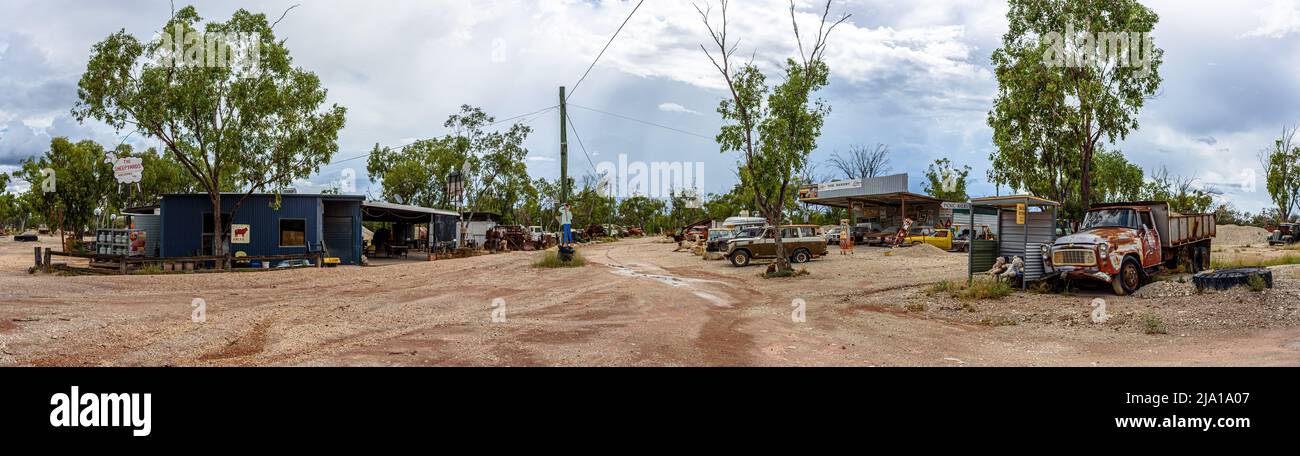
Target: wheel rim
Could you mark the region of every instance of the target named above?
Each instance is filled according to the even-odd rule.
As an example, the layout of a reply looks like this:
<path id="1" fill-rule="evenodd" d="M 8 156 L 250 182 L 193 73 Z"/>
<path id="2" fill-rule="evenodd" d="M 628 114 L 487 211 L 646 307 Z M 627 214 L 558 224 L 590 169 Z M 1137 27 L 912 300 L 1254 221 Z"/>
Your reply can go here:
<path id="1" fill-rule="evenodd" d="M 1124 270 L 1123 279 L 1125 287 L 1129 290 L 1133 290 L 1137 288 L 1139 279 L 1136 268 L 1131 262 L 1124 265 Z"/>
<path id="2" fill-rule="evenodd" d="M 806 262 L 807 260 L 807 256 L 805 253 L 801 252 L 797 254 L 796 255 L 796 261 L 800 263 Z"/>

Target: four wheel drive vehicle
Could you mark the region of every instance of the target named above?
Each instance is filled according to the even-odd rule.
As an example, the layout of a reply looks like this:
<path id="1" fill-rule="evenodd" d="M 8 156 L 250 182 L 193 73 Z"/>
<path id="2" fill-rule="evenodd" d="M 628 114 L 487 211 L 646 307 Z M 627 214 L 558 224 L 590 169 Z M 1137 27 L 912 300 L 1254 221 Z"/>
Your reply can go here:
<path id="1" fill-rule="evenodd" d="M 1077 233 L 1058 238 L 1050 248 L 1044 246 L 1045 265 L 1055 268 L 1064 278 L 1094 280 L 1111 283 L 1116 294 L 1129 294 L 1141 287 L 1151 273 L 1158 272 L 1162 266 L 1170 269 L 1185 266 L 1188 272 L 1196 273 L 1209 267 L 1212 241 L 1216 233 L 1216 217 L 1212 214 L 1183 215 L 1171 213 L 1167 201 L 1096 204 L 1086 214 Z"/>
<path id="2" fill-rule="evenodd" d="M 542 226 L 531 226 L 527 227 L 529 238 L 532 242 L 537 243 L 541 243 L 544 238 L 544 230 Z"/>
<path id="3" fill-rule="evenodd" d="M 1282 245 L 1291 244 L 1300 241 L 1300 237 L 1296 236 L 1300 233 L 1300 225 L 1293 223 L 1284 223 L 1278 225 L 1272 232 L 1268 240 L 1269 245 Z"/>
<path id="4" fill-rule="evenodd" d="M 936 229 L 932 228 L 926 228 L 920 229 L 918 233 L 914 235 L 910 234 L 904 239 L 904 243 L 914 245 L 929 244 L 944 250 L 953 250 L 953 235 L 951 229 L 941 228 Z M 912 232 L 918 232 L 915 228 Z"/>
<path id="5" fill-rule="evenodd" d="M 782 242 L 785 252 L 789 257 L 789 261 L 793 263 L 804 263 L 827 253 L 826 244 L 824 238 L 817 234 L 817 226 L 811 225 L 791 225 L 782 227 Z M 761 236 L 749 238 L 736 238 L 728 241 L 727 246 L 726 256 L 734 266 L 739 267 L 747 266 L 754 259 L 776 259 L 776 248 L 774 236 L 775 231 L 771 226 L 763 229 Z"/>
<path id="6" fill-rule="evenodd" d="M 764 231 L 763 227 L 747 227 L 730 230 L 729 234 L 720 237 L 714 240 L 711 240 L 706 248 L 706 251 L 727 252 L 729 242 L 736 239 L 747 239 L 760 237 Z"/>
<path id="7" fill-rule="evenodd" d="M 823 235 L 826 241 L 827 245 L 834 245 L 839 243 L 841 235 L 842 229 L 838 227 L 834 227 L 827 230 Z"/>

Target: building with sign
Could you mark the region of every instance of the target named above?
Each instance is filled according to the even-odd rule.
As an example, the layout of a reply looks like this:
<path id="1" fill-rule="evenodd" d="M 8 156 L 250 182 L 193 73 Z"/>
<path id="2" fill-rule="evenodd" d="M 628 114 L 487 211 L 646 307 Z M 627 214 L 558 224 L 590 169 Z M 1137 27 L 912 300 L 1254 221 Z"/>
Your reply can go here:
<path id="1" fill-rule="evenodd" d="M 904 216 L 917 222 L 914 226 L 922 227 L 948 224 L 952 222 L 952 209 L 944 209 L 942 200 L 908 191 L 908 174 L 897 174 L 872 178 L 835 181 L 799 189 L 799 199 L 802 203 L 849 209 L 851 213 L 851 219 L 857 224 L 868 223 L 878 229 L 901 226 Z"/>
<path id="2" fill-rule="evenodd" d="M 455 241 L 457 212 L 366 200 L 361 195 L 281 194 L 278 207 L 273 207 L 277 195 L 266 193 L 250 194 L 235 211 L 235 204 L 245 195 L 241 193 L 224 193 L 222 197 L 222 241 L 226 254 L 256 257 L 320 253 L 325 257 L 338 258 L 341 265 L 361 265 L 364 248 L 362 222 L 380 225 L 386 230 L 385 244 L 405 251 L 425 249 L 432 243 Z M 158 206 L 135 216 L 157 218 L 157 235 L 150 235 L 150 242 L 157 241 L 156 256 L 171 258 L 207 256 L 214 252 L 213 206 L 207 194 L 169 194 L 164 196 Z M 411 257 L 425 258 L 425 254 Z"/>

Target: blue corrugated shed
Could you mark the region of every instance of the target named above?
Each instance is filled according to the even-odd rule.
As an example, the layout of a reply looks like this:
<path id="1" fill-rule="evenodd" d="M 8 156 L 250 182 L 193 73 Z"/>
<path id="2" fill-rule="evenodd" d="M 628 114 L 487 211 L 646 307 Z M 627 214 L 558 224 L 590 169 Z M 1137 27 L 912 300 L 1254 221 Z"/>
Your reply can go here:
<path id="1" fill-rule="evenodd" d="M 226 194 L 222 196 L 223 224 L 241 224 L 249 226 L 249 243 L 230 245 L 229 253 L 241 251 L 250 256 L 295 254 L 325 249 L 328 256 L 338 257 L 343 264 L 360 264 L 361 248 L 361 210 L 362 196 L 351 195 L 281 194 L 281 206 L 277 209 L 269 207 L 276 196 L 272 194 L 253 194 L 241 204 L 232 221 L 228 215 L 242 194 Z M 161 248 L 162 256 L 171 257 L 203 255 L 205 238 L 210 240 L 211 223 L 212 203 L 207 194 L 173 194 L 164 196 L 161 205 L 162 225 Z M 303 227 L 303 245 L 281 245 L 281 224 L 296 225 L 299 221 Z"/>

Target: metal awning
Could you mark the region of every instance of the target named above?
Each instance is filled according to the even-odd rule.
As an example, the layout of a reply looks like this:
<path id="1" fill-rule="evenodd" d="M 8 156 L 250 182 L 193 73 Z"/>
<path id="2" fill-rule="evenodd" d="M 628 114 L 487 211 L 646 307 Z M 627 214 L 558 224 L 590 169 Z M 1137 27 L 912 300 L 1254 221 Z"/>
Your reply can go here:
<path id="1" fill-rule="evenodd" d="M 458 217 L 458 213 L 451 211 L 377 201 L 367 201 L 362 203 L 361 211 L 363 220 L 368 221 L 396 222 L 417 223 L 431 221 L 434 215 L 440 215 Z"/>
<path id="2" fill-rule="evenodd" d="M 1011 195 L 1009 196 L 1002 196 L 975 198 L 970 201 L 974 205 L 982 206 L 1005 207 L 1013 207 L 1019 204 L 1024 204 L 1028 206 L 1053 207 L 1060 206 L 1060 203 L 1030 195 Z"/>
<path id="3" fill-rule="evenodd" d="M 901 206 L 904 201 L 909 204 L 940 204 L 945 201 L 930 196 L 907 192 L 891 192 L 891 193 L 813 198 L 799 200 L 803 203 L 843 208 L 849 208 L 852 203 L 861 203 L 865 205 L 894 207 Z"/>

